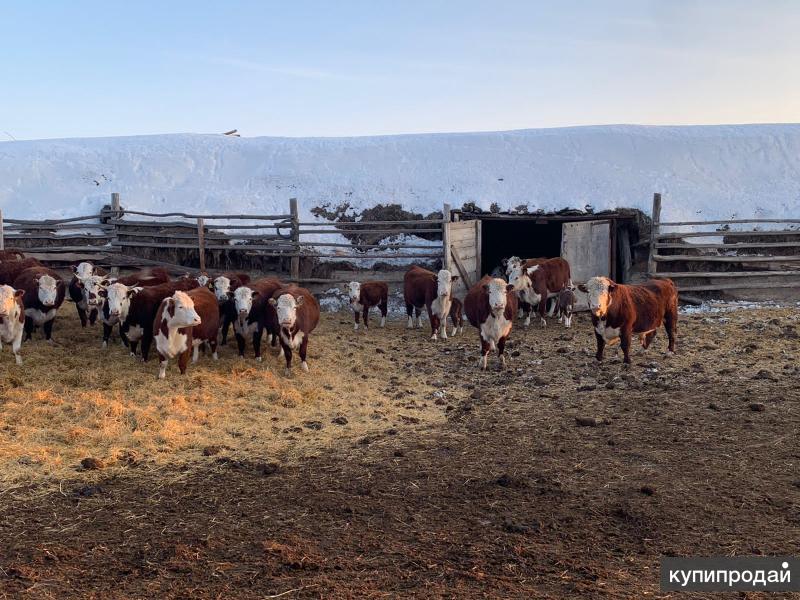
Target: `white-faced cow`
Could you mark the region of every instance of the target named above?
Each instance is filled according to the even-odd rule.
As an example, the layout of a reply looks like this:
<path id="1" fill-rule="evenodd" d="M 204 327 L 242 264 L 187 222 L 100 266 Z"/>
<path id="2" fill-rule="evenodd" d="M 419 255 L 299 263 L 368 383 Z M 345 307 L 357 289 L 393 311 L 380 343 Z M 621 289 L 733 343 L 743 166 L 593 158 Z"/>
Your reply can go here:
<path id="1" fill-rule="evenodd" d="M 132 297 L 144 288 L 140 286 L 128 286 L 121 283 L 115 282 L 97 292 L 104 298 L 104 302 L 101 308 L 100 318 L 103 325 L 103 348 L 106 348 L 114 326 L 118 324 L 120 331 L 120 336 L 122 341 L 125 346 L 129 345 L 128 339 L 126 335 L 123 331 L 123 323 L 127 320 Z"/>
<path id="2" fill-rule="evenodd" d="M 469 290 L 464 302 L 464 309 L 470 323 L 478 329 L 481 345 L 481 357 L 477 363 L 481 368 L 486 369 L 490 350 L 497 349 L 501 369 L 505 364 L 504 350 L 506 341 L 512 329 L 513 320 L 518 308 L 518 299 L 511 284 L 502 279 L 485 276 Z"/>
<path id="3" fill-rule="evenodd" d="M 165 378 L 168 360 L 177 357 L 180 373 L 185 374 L 193 344 L 193 327 L 201 325 L 201 319 L 195 308 L 193 300 L 185 292 L 176 291 L 173 295 L 163 299 L 160 303 L 152 326 L 155 333 L 155 342 L 160 361 L 158 378 Z M 215 304 L 215 313 L 219 312 Z"/>
<path id="4" fill-rule="evenodd" d="M 308 372 L 307 351 L 310 333 L 317 327 L 320 316 L 320 309 L 318 301 L 308 290 L 291 284 L 274 292 L 269 302 L 275 308 L 280 330 L 280 341 L 282 352 L 286 361 L 286 372 L 287 376 L 291 374 L 292 351 L 297 350 L 300 357 L 302 369 Z"/>
<path id="5" fill-rule="evenodd" d="M 230 325 L 236 321 L 237 315 L 233 298 L 233 294 L 237 288 L 250 283 L 250 276 L 244 273 L 223 273 L 209 282 L 209 287 L 214 293 L 218 301 L 222 332 L 221 345 L 227 344 L 227 338 Z"/>
<path id="6" fill-rule="evenodd" d="M 632 335 L 639 335 L 643 349 L 647 350 L 656 334 L 657 330 L 663 323 L 668 337 L 668 354 L 674 353 L 678 313 L 678 298 L 677 290 L 671 279 L 651 280 L 642 285 L 628 285 L 618 284 L 606 277 L 594 277 L 578 288 L 588 294 L 597 345 L 596 359 L 601 362 L 605 346 L 621 341 L 625 364 L 630 364 L 630 346 Z"/>
<path id="7" fill-rule="evenodd" d="M 406 273 L 404 277 L 404 297 L 408 319 L 408 327 L 413 328 L 412 311 L 416 311 L 416 319 L 417 327 L 421 327 L 420 315 L 422 307 L 426 306 L 431 326 L 433 340 L 437 340 L 439 333 L 443 339 L 447 339 L 446 326 L 446 320 L 449 314 L 452 296 L 452 283 L 458 280 L 458 276 L 453 276 L 447 269 L 442 269 L 437 274 L 417 266 L 412 266 Z"/>
<path id="8" fill-rule="evenodd" d="M 364 328 L 368 329 L 368 314 L 370 308 L 376 306 L 379 308 L 381 315 L 380 327 L 384 327 L 388 310 L 388 284 L 381 281 L 368 281 L 362 283 L 353 281 L 348 284 L 348 295 L 350 306 L 354 314 L 354 330 L 359 330 L 359 318 L 363 316 Z"/>
<path id="9" fill-rule="evenodd" d="M 88 322 L 94 323 L 98 315 L 97 310 L 91 311 L 88 309 L 86 296 L 84 294 L 84 281 L 95 274 L 95 266 L 89 262 L 82 262 L 77 265 L 72 266 L 73 276 L 68 286 L 68 294 L 70 299 L 75 303 L 77 311 L 82 327 L 86 327 Z"/>
<path id="10" fill-rule="evenodd" d="M 17 366 L 22 364 L 20 353 L 25 321 L 25 311 L 22 299 L 25 292 L 24 290 L 17 290 L 8 285 L 0 285 L 0 350 L 3 343 L 10 344 Z"/>
<path id="11" fill-rule="evenodd" d="M 509 283 L 513 285 L 521 300 L 532 307 L 538 306 L 541 325 L 546 326 L 545 316 L 547 308 L 547 299 L 556 297 L 563 288 L 572 285 L 570 268 L 569 264 L 565 259 L 557 257 L 529 266 L 522 264 L 518 265 L 512 272 Z M 530 325 L 530 310 L 525 314 L 525 327 Z"/>
<path id="12" fill-rule="evenodd" d="M 458 333 L 463 333 L 463 304 L 458 298 L 452 297 L 450 310 L 449 312 L 449 316 L 452 322 L 454 328 L 451 335 L 454 336 Z"/>
<path id="13" fill-rule="evenodd" d="M 16 290 L 24 290 L 23 302 L 25 309 L 25 340 L 31 339 L 34 328 L 41 326 L 46 340 L 51 341 L 54 321 L 57 312 L 64 300 L 66 288 L 63 279 L 54 271 L 45 267 L 33 267 L 23 271 L 15 280 L 13 286 Z"/>
<path id="14" fill-rule="evenodd" d="M 231 294 L 236 316 L 234 323 L 234 329 L 240 358 L 244 358 L 246 338 L 251 335 L 256 361 L 261 362 L 261 340 L 265 329 L 271 337 L 271 345 L 276 347 L 279 327 L 275 309 L 269 302 L 275 291 L 286 285 L 276 278 L 264 278 L 248 284 L 237 287 Z"/>

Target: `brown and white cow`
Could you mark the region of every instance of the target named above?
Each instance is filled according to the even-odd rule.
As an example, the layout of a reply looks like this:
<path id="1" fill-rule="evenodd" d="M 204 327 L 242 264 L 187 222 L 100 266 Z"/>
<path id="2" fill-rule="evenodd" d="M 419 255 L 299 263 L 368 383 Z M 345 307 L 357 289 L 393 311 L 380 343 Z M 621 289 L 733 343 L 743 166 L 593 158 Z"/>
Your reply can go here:
<path id="1" fill-rule="evenodd" d="M 12 249 L 8 249 L 4 250 L 0 250 L 0 264 L 7 262 L 19 260 L 24 259 L 25 257 L 24 253 L 18 250 Z"/>
<path id="2" fill-rule="evenodd" d="M 388 295 L 389 289 L 387 283 L 380 281 L 369 281 L 361 283 L 353 281 L 348 284 L 348 295 L 350 306 L 354 313 L 354 330 L 359 330 L 359 317 L 363 316 L 364 327 L 368 330 L 368 317 L 369 309 L 376 306 L 379 308 L 381 315 L 380 327 L 385 327 L 386 318 L 388 310 Z"/>
<path id="3" fill-rule="evenodd" d="M 227 344 L 227 338 L 230 325 L 236 321 L 237 317 L 237 312 L 234 305 L 233 294 L 237 288 L 250 283 L 250 276 L 244 273 L 237 273 L 227 272 L 216 277 L 208 283 L 209 287 L 214 293 L 217 299 L 219 306 L 222 334 L 221 345 Z"/>
<path id="4" fill-rule="evenodd" d="M 421 327 L 420 315 L 422 307 L 426 306 L 431 326 L 432 333 L 431 340 L 437 340 L 439 333 L 443 339 L 447 339 L 446 326 L 446 320 L 449 314 L 452 296 L 452 283 L 458 280 L 458 276 L 453 276 L 447 269 L 442 269 L 437 274 L 417 266 L 412 266 L 406 273 L 404 277 L 404 297 L 408 318 L 408 328 L 413 328 L 412 311 L 416 312 L 417 327 Z"/>
<path id="5" fill-rule="evenodd" d="M 42 263 L 34 258 L 23 258 L 25 259 L 16 260 L 0 263 L 0 285 L 12 285 L 15 279 L 26 269 L 34 267 L 43 267 Z"/>
<path id="6" fill-rule="evenodd" d="M 556 257 L 528 267 L 523 264 L 518 265 L 513 271 L 509 281 L 520 296 L 520 300 L 533 307 L 537 306 L 543 328 L 547 323 L 545 317 L 547 309 L 547 300 L 556 296 L 565 287 L 572 286 L 570 265 L 564 258 Z M 525 315 L 525 327 L 530 326 L 530 310 Z"/>
<path id="7" fill-rule="evenodd" d="M 504 350 L 506 341 L 511 332 L 514 318 L 518 308 L 518 299 L 513 286 L 502 279 L 485 276 L 469 290 L 464 302 L 464 309 L 470 323 L 478 329 L 481 343 L 481 357 L 477 364 L 483 368 L 487 369 L 488 353 L 496 347 L 501 367 L 505 366 Z"/>
<path id="8" fill-rule="evenodd" d="M 261 362 L 261 340 L 265 330 L 271 337 L 271 346 L 276 346 L 278 339 L 279 328 L 277 314 L 274 307 L 270 304 L 270 300 L 276 290 L 283 288 L 286 284 L 275 278 L 263 278 L 251 283 L 237 287 L 233 292 L 229 292 L 236 317 L 234 323 L 234 330 L 240 358 L 244 358 L 246 338 L 251 335 L 256 362 Z"/>
<path id="9" fill-rule="evenodd" d="M 596 359 L 601 362 L 605 346 L 621 341 L 625 364 L 630 362 L 630 346 L 632 335 L 639 335 L 643 349 L 647 350 L 656 334 L 657 330 L 663 323 L 668 337 L 668 354 L 674 353 L 678 313 L 678 296 L 676 287 L 671 279 L 650 280 L 642 285 L 628 285 L 618 284 L 606 277 L 594 277 L 578 288 L 588 294 L 590 307 L 597 345 Z"/>
<path id="10" fill-rule="evenodd" d="M 275 308 L 280 329 L 280 340 L 282 352 L 286 361 L 286 376 L 291 374 L 292 351 L 297 349 L 300 357 L 302 369 L 307 372 L 309 370 L 307 362 L 307 351 L 310 333 L 315 329 L 318 324 L 320 316 L 320 306 L 315 297 L 306 289 L 294 285 L 290 285 L 276 290 L 268 302 Z"/>
<path id="11" fill-rule="evenodd" d="M 20 355 L 25 319 L 25 311 L 23 301 L 24 290 L 17 290 L 8 285 L 0 285 L 0 350 L 3 343 L 11 345 L 17 366 L 22 364 L 22 359 Z"/>
<path id="12" fill-rule="evenodd" d="M 559 320 L 559 322 L 563 322 L 566 328 L 570 328 L 573 316 L 576 299 L 573 286 L 568 286 L 561 290 L 556 298 L 556 311 L 555 313 Z"/>
<path id="13" fill-rule="evenodd" d="M 457 298 L 452 296 L 449 316 L 452 322 L 454 328 L 451 335 L 454 336 L 458 333 L 463 333 L 463 303 Z"/>
<path id="14" fill-rule="evenodd" d="M 12 284 L 15 289 L 24 291 L 23 302 L 25 309 L 25 340 L 31 339 L 34 327 L 42 326 L 46 340 L 51 341 L 54 321 L 57 312 L 64 300 L 66 287 L 62 278 L 54 271 L 45 267 L 33 267 L 22 271 Z"/>
<path id="15" fill-rule="evenodd" d="M 160 303 L 152 327 L 156 333 L 154 337 L 160 363 L 158 378 L 164 380 L 169 359 L 177 357 L 180 373 L 185 374 L 193 344 L 193 327 L 201 325 L 201 319 L 195 308 L 193 300 L 185 292 L 176 291 L 173 295 L 163 299 Z M 218 311 L 215 305 L 214 312 Z"/>

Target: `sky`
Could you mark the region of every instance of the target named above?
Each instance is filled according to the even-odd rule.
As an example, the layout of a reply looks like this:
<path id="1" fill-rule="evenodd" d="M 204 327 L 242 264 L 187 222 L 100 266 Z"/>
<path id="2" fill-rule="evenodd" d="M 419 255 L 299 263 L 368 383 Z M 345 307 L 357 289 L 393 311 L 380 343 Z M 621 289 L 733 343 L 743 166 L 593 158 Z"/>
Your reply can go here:
<path id="1" fill-rule="evenodd" d="M 227 1 L 3 0 L 0 5 L 0 140 L 129 135 L 182 132 L 217 133 L 236 128 L 245 136 L 351 136 L 430 132 L 485 131 L 597 124 L 692 124 L 800 122 L 800 2 L 792 0 L 603 0 L 517 1 L 431 0 Z"/>

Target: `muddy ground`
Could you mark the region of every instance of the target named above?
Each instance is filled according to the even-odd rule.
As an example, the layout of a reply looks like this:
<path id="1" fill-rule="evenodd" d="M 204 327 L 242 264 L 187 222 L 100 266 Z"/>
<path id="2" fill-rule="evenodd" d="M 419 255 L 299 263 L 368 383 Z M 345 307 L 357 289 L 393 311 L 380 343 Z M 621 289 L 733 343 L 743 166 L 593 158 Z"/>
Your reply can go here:
<path id="1" fill-rule="evenodd" d="M 557 326 L 514 331 L 507 370 L 478 372 L 476 331 L 434 345 L 424 331 L 407 331 L 395 320 L 387 330 L 354 335 L 348 317 L 324 315 L 319 343 L 309 356 L 320 378 L 327 362 L 358 385 L 327 414 L 316 404 L 321 428 L 277 429 L 293 451 L 277 446 L 187 451 L 183 446 L 168 460 L 143 461 L 123 469 L 67 473 L 57 482 L 47 477 L 7 486 L 0 494 L 0 596 L 35 598 L 306 598 L 401 597 L 578 598 L 667 597 L 658 592 L 658 562 L 661 555 L 708 555 L 797 554 L 800 536 L 800 309 L 773 309 L 681 317 L 677 357 L 665 358 L 663 331 L 648 355 L 635 353 L 633 366 L 625 369 L 613 351 L 599 368 L 593 358 L 593 336 L 587 316 L 581 315 L 570 331 Z M 355 427 L 330 422 L 337 417 L 366 414 L 363 400 L 383 402 L 380 419 Z M 322 448 L 313 441 L 324 433 L 333 436 Z M 349 360 L 355 372 L 344 372 Z"/>

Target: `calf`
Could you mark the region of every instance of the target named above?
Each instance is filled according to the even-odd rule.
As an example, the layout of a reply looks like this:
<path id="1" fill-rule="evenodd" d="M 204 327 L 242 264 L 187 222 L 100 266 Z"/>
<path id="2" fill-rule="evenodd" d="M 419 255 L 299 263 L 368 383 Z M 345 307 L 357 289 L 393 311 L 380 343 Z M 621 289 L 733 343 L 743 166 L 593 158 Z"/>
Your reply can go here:
<path id="1" fill-rule="evenodd" d="M 185 374 L 189 359 L 189 355 L 193 345 L 193 327 L 201 325 L 201 318 L 195 308 L 194 303 L 187 293 L 181 291 L 177 291 L 172 295 L 163 299 L 159 304 L 152 327 L 157 332 L 155 336 L 156 347 L 160 360 L 159 379 L 164 379 L 169 358 L 178 357 L 178 363 L 181 374 Z"/>
<path id="2" fill-rule="evenodd" d="M 25 310 L 22 298 L 25 293 L 25 290 L 16 290 L 12 287 L 7 285 L 0 285 L 0 350 L 2 347 L 2 343 L 11 344 L 13 354 L 17 365 L 22 365 L 20 353 L 25 320 Z"/>
<path id="3" fill-rule="evenodd" d="M 354 330 L 358 331 L 359 325 L 359 317 L 363 316 L 364 327 L 368 330 L 368 314 L 371 307 L 378 306 L 381 314 L 381 318 L 380 327 L 384 327 L 388 310 L 388 284 L 380 281 L 369 281 L 361 283 L 354 281 L 348 284 L 348 293 L 350 305 L 354 313 Z"/>
<path id="4" fill-rule="evenodd" d="M 307 356 L 307 348 L 310 334 L 318 324 L 320 315 L 320 307 L 316 299 L 307 289 L 292 285 L 278 289 L 274 292 L 269 302 L 276 310 L 276 314 L 280 330 L 280 340 L 282 351 L 286 361 L 286 376 L 291 375 L 292 350 L 298 350 L 303 371 L 308 371 Z"/>
<path id="5" fill-rule="evenodd" d="M 547 324 L 545 319 L 547 300 L 558 295 L 563 288 L 572 285 L 569 263 L 562 258 L 557 257 L 529 266 L 521 264 L 515 268 L 509 280 L 519 295 L 521 300 L 531 306 L 537 306 L 543 328 Z M 527 311 L 524 325 L 528 327 L 530 323 L 530 311 Z"/>
<path id="6" fill-rule="evenodd" d="M 502 279 L 485 276 L 469 290 L 464 302 L 464 309 L 470 323 L 479 330 L 479 335 L 481 343 L 481 357 L 477 364 L 483 369 L 487 369 L 488 355 L 491 350 L 497 349 L 501 368 L 505 366 L 504 350 L 506 341 L 512 329 L 513 320 L 518 308 L 518 299 L 513 286 Z"/>
<path id="7" fill-rule="evenodd" d="M 453 331 L 451 335 L 454 336 L 459 332 L 463 333 L 463 304 L 458 298 L 454 297 L 452 299 L 449 315 L 454 327 Z"/>
<path id="8" fill-rule="evenodd" d="M 25 340 L 31 339 L 34 327 L 42 326 L 46 340 L 51 341 L 54 321 L 58 309 L 63 302 L 65 295 L 65 286 L 61 277 L 54 271 L 45 267 L 33 267 L 22 271 L 12 284 L 15 289 L 24 291 L 23 302 L 25 309 Z"/>
<path id="9" fill-rule="evenodd" d="M 417 327 L 421 327 L 420 315 L 422 306 L 427 308 L 432 331 L 432 339 L 437 341 L 437 337 L 440 332 L 443 339 L 447 339 L 446 326 L 446 319 L 449 314 L 452 297 L 452 283 L 458 280 L 458 276 L 453 276 L 447 269 L 442 269 L 437 274 L 417 266 L 412 266 L 406 273 L 404 277 L 404 297 L 408 318 L 408 327 L 413 328 L 412 310 L 416 310 Z"/>
<path id="10" fill-rule="evenodd" d="M 44 267 L 37 259 L 31 258 L 25 258 L 23 259 L 0 263 L 0 285 L 12 285 L 14 281 L 24 270 L 34 267 Z"/>
<path id="11" fill-rule="evenodd" d="M 217 299 L 219 306 L 219 311 L 221 320 L 222 334 L 221 345 L 227 344 L 228 331 L 231 324 L 236 320 L 237 316 L 232 294 L 237 288 L 243 285 L 247 285 L 250 281 L 249 275 L 242 273 L 224 273 L 209 282 L 209 287 L 214 293 Z"/>
<path id="12" fill-rule="evenodd" d="M 135 356 L 140 341 L 141 343 L 141 355 L 144 362 L 148 360 L 154 333 L 153 326 L 156 314 L 162 301 L 177 291 L 188 291 L 198 286 L 197 280 L 193 278 L 183 278 L 178 280 L 147 287 L 136 286 L 130 297 L 130 303 L 127 316 L 121 324 L 120 332 L 129 339 L 131 355 Z"/>
<path id="13" fill-rule="evenodd" d="M 575 305 L 576 301 L 576 297 L 574 293 L 574 287 L 566 287 L 560 291 L 556 299 L 556 314 L 559 318 L 559 322 L 563 322 L 566 328 L 570 328 Z"/>
<path id="14" fill-rule="evenodd" d="M 590 307 L 597 345 L 596 359 L 601 362 L 605 346 L 621 341 L 625 364 L 630 364 L 630 345 L 632 335 L 639 335 L 642 346 L 646 351 L 663 322 L 668 337 L 668 354 L 674 353 L 677 326 L 678 306 L 677 289 L 671 279 L 651 280 L 642 285 L 628 285 L 618 284 L 605 277 L 594 277 L 578 288 L 588 294 Z"/>
<path id="15" fill-rule="evenodd" d="M 275 291 L 286 286 L 280 280 L 273 278 L 265 278 L 249 284 L 237 287 L 233 292 L 229 292 L 233 305 L 233 311 L 235 315 L 234 330 L 240 358 L 244 357 L 246 337 L 251 334 L 256 362 L 261 362 L 261 339 L 264 331 L 271 335 L 271 345 L 276 346 L 279 327 L 275 309 L 269 302 Z"/>

